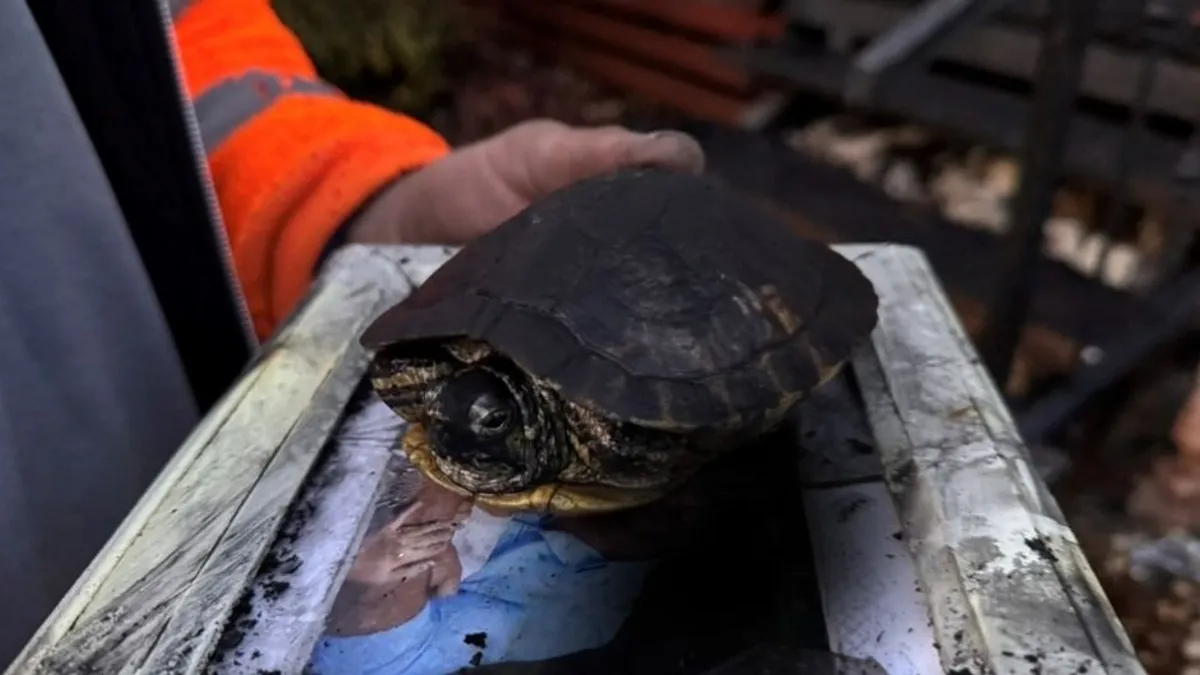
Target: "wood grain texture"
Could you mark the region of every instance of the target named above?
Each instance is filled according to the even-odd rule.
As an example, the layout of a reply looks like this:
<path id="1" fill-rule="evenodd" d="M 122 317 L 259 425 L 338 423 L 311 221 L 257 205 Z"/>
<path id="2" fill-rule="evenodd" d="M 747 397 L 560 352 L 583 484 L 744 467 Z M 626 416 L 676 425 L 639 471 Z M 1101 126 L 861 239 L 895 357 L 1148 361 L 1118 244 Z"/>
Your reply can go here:
<path id="1" fill-rule="evenodd" d="M 356 338 L 373 317 L 408 293 L 413 286 L 398 264 L 402 251 L 351 247 L 334 256 L 307 300 L 274 337 L 242 379 L 187 440 L 113 538 L 7 672 L 11 673 L 163 673 L 200 673 L 236 601 L 246 589 L 276 535 L 279 524 L 333 430 L 364 371 L 366 360 Z"/>
<path id="2" fill-rule="evenodd" d="M 1000 395 L 986 373 L 923 254 L 913 248 L 889 245 L 837 247 L 873 280 L 881 297 L 880 316 L 870 349 L 862 350 L 854 363 L 889 486 L 899 510 L 906 537 L 928 596 L 943 667 L 953 673 L 1143 673 L 1133 649 L 1061 512 L 1033 470 L 1027 452 Z"/>
<path id="3" fill-rule="evenodd" d="M 955 675 L 1018 672 L 1142 673 L 1126 637 L 1054 501 L 1034 473 L 1008 412 L 979 362 L 925 258 L 915 249 L 891 245 L 849 245 L 835 247 L 862 268 L 877 287 L 881 301 L 879 328 L 852 364 L 857 391 L 844 380 L 817 408 L 824 417 L 865 406 L 870 430 L 845 432 L 843 445 L 806 458 L 809 491 L 855 489 L 879 480 L 879 461 L 905 535 L 929 608 L 944 670 Z M 367 362 L 356 337 L 369 320 L 427 278 L 454 250 L 429 248 L 351 249 L 336 257 L 309 298 L 227 396 L 200 425 L 8 673 L 166 673 L 239 672 L 210 663 L 214 645 L 235 612 L 235 606 L 258 577 L 264 556 L 279 542 L 279 528 L 294 507 L 315 463 L 338 427 Z M 302 663 L 323 623 L 322 610 L 336 591 L 345 567 L 326 554 L 324 572 L 312 576 L 306 597 L 296 596 L 288 625 L 274 622 L 256 638 L 277 646 L 272 666 Z M 338 523 L 337 551 L 355 546 L 372 500 L 364 498 Z M 374 494 L 376 457 L 357 473 L 362 489 Z M 873 438 L 878 457 L 859 448 Z M 279 603 L 268 614 L 289 614 Z"/>
<path id="4" fill-rule="evenodd" d="M 280 534 L 256 576 L 249 595 L 234 608 L 205 675 L 259 675 L 272 672 L 301 673 L 325 627 L 325 622 L 365 533 L 383 483 L 386 464 L 406 423 L 374 396 L 368 396 L 362 406 L 352 403 L 320 466 L 313 470 L 298 498 L 290 506 Z M 398 248 L 397 263 L 411 283 L 420 284 L 456 251 L 441 247 Z"/>
<path id="5" fill-rule="evenodd" d="M 324 456 L 310 475 L 300 495 L 290 507 L 278 537 L 258 571 L 249 593 L 237 603 L 206 669 L 206 675 L 259 675 L 264 672 L 301 673 L 325 628 L 326 619 L 355 557 L 367 528 L 369 517 L 386 481 L 387 465 L 406 423 L 375 397 L 363 396 L 365 405 L 352 404 Z"/>

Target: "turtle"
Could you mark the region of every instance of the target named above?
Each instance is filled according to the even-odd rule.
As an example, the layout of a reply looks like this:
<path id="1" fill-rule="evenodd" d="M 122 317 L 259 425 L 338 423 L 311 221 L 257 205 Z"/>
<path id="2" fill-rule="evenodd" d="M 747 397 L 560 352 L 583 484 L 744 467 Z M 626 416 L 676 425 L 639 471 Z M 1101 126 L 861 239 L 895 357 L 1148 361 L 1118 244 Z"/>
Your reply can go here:
<path id="1" fill-rule="evenodd" d="M 820 242 L 803 237 L 791 224 L 708 177 L 662 169 L 624 169 L 575 182 L 548 195 L 461 249 L 406 298 L 379 315 L 363 332 L 360 343 L 372 354 L 368 377 L 377 396 L 410 424 L 400 443 L 410 462 L 435 483 L 497 510 L 586 515 L 645 505 L 671 491 L 711 459 L 778 427 L 798 401 L 837 373 L 875 328 L 878 302 L 874 287 L 853 263 Z"/>

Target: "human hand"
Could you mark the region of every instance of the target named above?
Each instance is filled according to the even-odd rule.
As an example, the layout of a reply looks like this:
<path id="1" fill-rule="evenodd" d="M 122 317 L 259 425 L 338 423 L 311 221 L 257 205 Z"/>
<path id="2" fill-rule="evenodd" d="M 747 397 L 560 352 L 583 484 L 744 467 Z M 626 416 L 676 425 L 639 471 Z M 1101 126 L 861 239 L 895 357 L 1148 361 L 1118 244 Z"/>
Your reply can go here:
<path id="1" fill-rule="evenodd" d="M 451 541 L 457 526 L 470 515 L 471 502 L 457 497 L 426 483 L 418 493 L 416 499 L 388 524 L 366 537 L 328 616 L 326 630 L 330 635 L 349 636 L 376 633 L 405 623 L 418 614 L 431 597 L 452 595 L 457 592 L 462 572 L 461 563 Z"/>
<path id="2" fill-rule="evenodd" d="M 544 196 L 579 180 L 627 167 L 652 166 L 700 174 L 704 167 L 704 154 L 696 140 L 678 130 L 641 134 L 622 127 L 571 127 L 556 121 L 543 119 L 524 122 L 494 136 L 456 150 L 444 158 L 397 180 L 368 205 L 347 231 L 347 239 L 352 243 L 462 245 L 485 233 Z"/>
<path id="3" fill-rule="evenodd" d="M 470 513 L 471 503 L 467 500 L 460 500 L 453 507 L 453 516 L 430 518 L 430 511 L 419 498 L 394 519 L 382 528 L 366 537 L 348 574 L 348 580 L 367 585 L 391 586 L 419 579 L 429 579 L 425 573 L 435 569 L 439 563 L 448 563 L 453 557 L 453 564 L 457 565 L 457 557 L 451 544 L 454 533 Z M 432 585 L 445 586 L 448 582 L 442 581 Z M 421 494 L 429 492 L 426 488 Z"/>

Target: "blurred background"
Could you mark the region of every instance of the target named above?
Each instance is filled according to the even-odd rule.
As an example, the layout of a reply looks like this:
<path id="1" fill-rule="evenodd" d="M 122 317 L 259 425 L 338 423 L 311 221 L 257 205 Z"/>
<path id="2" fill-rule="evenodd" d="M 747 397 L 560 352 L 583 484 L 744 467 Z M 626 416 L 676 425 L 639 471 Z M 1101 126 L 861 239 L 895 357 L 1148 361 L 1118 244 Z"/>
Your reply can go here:
<path id="1" fill-rule="evenodd" d="M 994 377 L 1001 382 L 1040 471 L 1053 488 L 1151 674 L 1200 675 L 1200 460 L 1200 396 L 1191 402 L 1200 358 L 1196 305 L 1200 297 L 1200 268 L 1194 236 L 1200 210 L 1200 136 L 1200 44 L 1195 1 L 1183 0 L 810 0 L 275 0 L 276 9 L 308 48 L 324 77 L 354 96 L 421 117 L 455 144 L 466 144 L 527 118 L 550 117 L 573 123 L 682 128 L 696 135 L 708 152 L 711 173 L 784 217 L 806 235 L 830 242 L 893 241 L 920 246 L 931 260 Z"/>

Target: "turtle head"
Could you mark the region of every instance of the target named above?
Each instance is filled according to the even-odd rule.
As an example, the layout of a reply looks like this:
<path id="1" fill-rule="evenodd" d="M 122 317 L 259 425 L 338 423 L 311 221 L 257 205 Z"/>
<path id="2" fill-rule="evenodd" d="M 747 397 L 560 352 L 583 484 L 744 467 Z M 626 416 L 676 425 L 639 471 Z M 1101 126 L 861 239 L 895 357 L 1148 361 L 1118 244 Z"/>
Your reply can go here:
<path id="1" fill-rule="evenodd" d="M 528 489 L 558 474 L 570 460 L 564 448 L 553 442 L 555 434 L 547 417 L 539 408 L 536 393 L 527 378 L 503 361 L 490 360 L 462 367 L 444 379 L 431 399 L 425 424 L 431 454 L 441 472 L 458 485 L 473 493 L 508 493 Z"/>
<path id="2" fill-rule="evenodd" d="M 674 458 L 696 454 L 673 451 L 675 437 L 614 422 L 593 411 L 567 401 L 547 383 L 535 380 L 514 362 L 479 342 L 431 342 L 401 344 L 379 351 L 372 363 L 371 383 L 382 400 L 411 424 L 402 441 L 407 459 L 436 484 L 497 509 L 583 514 L 628 508 L 655 499 L 670 480 Z"/>

